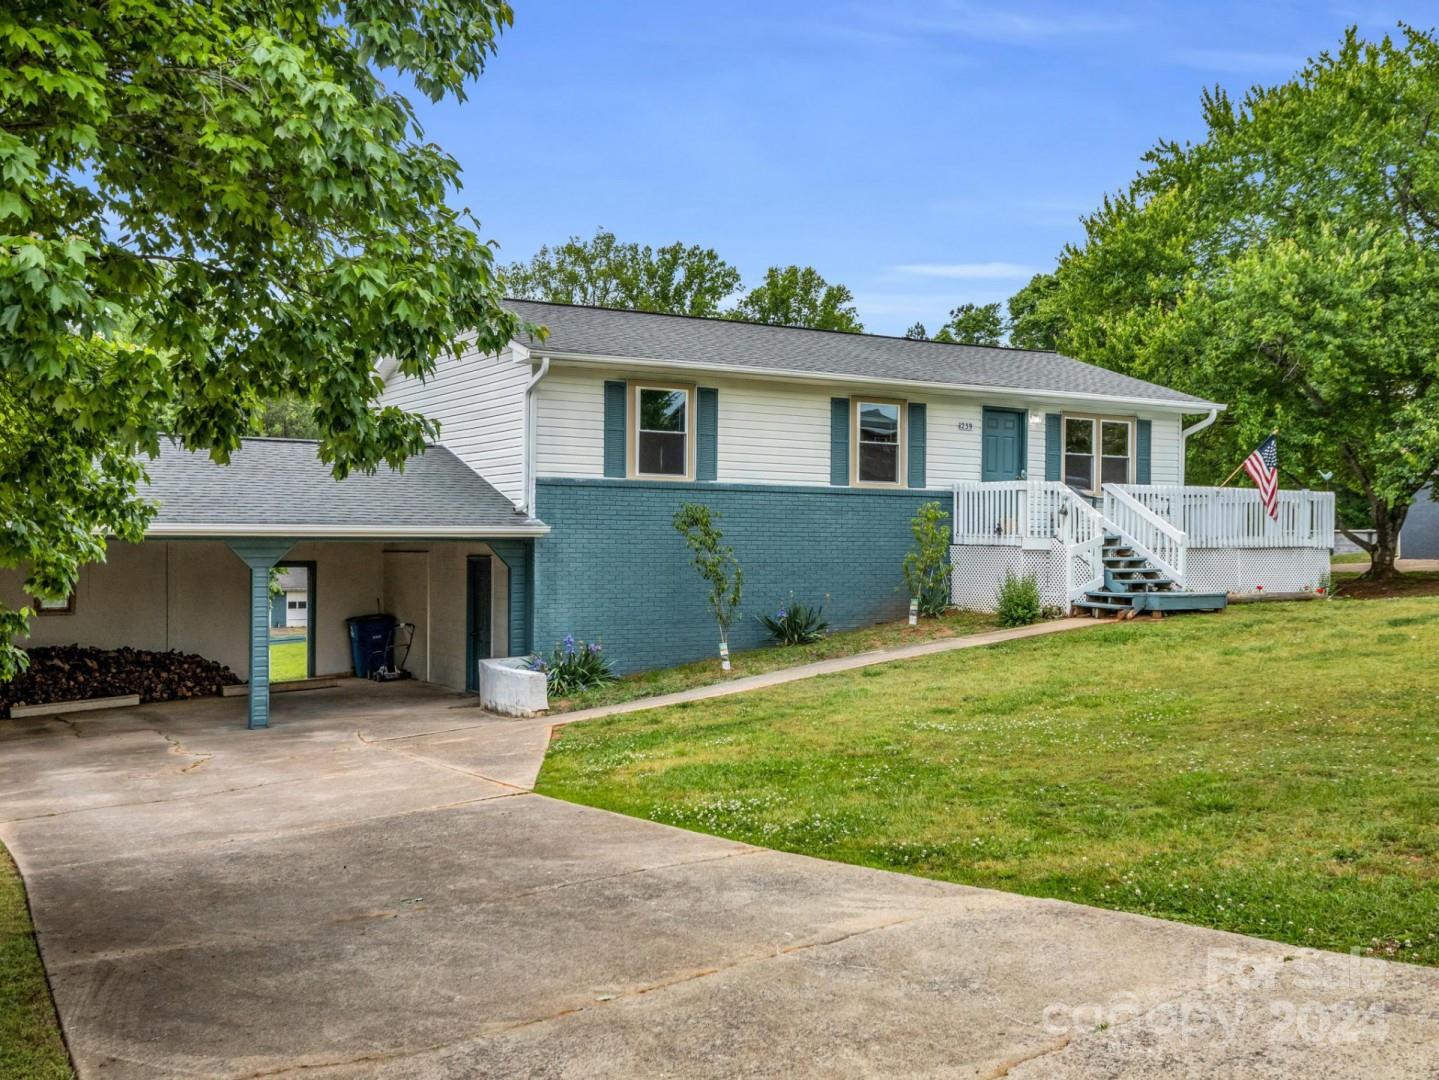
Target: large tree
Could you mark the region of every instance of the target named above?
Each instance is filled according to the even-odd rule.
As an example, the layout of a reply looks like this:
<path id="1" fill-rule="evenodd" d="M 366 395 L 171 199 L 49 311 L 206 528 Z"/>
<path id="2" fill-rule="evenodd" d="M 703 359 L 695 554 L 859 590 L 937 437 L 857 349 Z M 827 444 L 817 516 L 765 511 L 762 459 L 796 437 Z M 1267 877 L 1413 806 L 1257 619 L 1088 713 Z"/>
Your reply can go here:
<path id="1" fill-rule="evenodd" d="M 72 590 L 80 563 L 103 558 L 106 535 L 138 542 L 152 509 L 136 497 L 143 462 L 166 432 L 224 463 L 269 399 L 294 398 L 312 407 L 322 456 L 338 474 L 403 461 L 438 433 L 431 421 L 378 403 L 377 359 L 388 355 L 406 375 L 427 374 L 442 355 L 459 355 L 467 331 L 482 349 L 500 348 L 518 328 L 502 306 L 490 249 L 446 200 L 458 186 L 458 163 L 424 138 L 408 101 L 381 82 L 410 83 L 429 98 L 463 97 L 513 16 L 503 0 L 301 0 L 281 5 L 255 0 L 90 2 L 86 0 L 10 0 L 0 16 L 0 566 L 28 566 L 27 589 L 54 598 Z M 0 612 L 0 678 L 24 662 L 8 642 L 26 626 L 25 609 Z"/>
<path id="2" fill-rule="evenodd" d="M 1252 89 L 1237 103 L 1217 89 L 1203 98 L 1207 135 L 1196 144 L 1161 143 L 1146 158 L 1147 170 L 1085 221 L 1086 241 L 1064 253 L 1058 273 L 1058 301 L 1065 314 L 1061 350 L 1231 404 L 1229 423 L 1205 438 L 1233 466 L 1272 429 L 1279 432 L 1281 467 L 1289 484 L 1323 488 L 1330 473 L 1342 496 L 1367 504 L 1378 536 L 1367 548 L 1376 578 L 1392 575 L 1398 533 L 1415 494 L 1439 472 L 1439 110 L 1439 45 L 1430 34 L 1405 29 L 1402 41 L 1363 42 L 1352 29 L 1335 52 L 1322 54 L 1282 86 Z"/>
<path id="3" fill-rule="evenodd" d="M 707 317 L 719 315 L 722 303 L 740 287 L 740 273 L 711 249 L 676 242 L 656 249 L 618 240 L 613 232 L 600 228 L 591 240 L 574 236 L 557 247 L 542 246 L 529 261 L 512 263 L 502 272 L 509 294 L 518 298 Z"/>
<path id="4" fill-rule="evenodd" d="M 828 283 L 814 268 L 793 265 L 785 267 L 769 267 L 762 282 L 740 299 L 730 314 L 738 319 L 769 324 L 858 333 L 864 330 L 853 302 L 853 294 L 845 285 Z"/>
<path id="5" fill-rule="evenodd" d="M 1054 301 L 1058 288 L 1057 276 L 1052 273 L 1039 273 L 1007 300 L 1007 333 L 1009 344 L 1017 348 L 1050 351 L 1055 350 L 1064 332 L 1065 321 L 1064 314 Z"/>
<path id="6" fill-rule="evenodd" d="M 994 302 L 986 304 L 963 303 L 952 309 L 946 322 L 934 335 L 932 340 L 939 342 L 994 346 L 1001 344 L 1006 329 L 1000 303 Z"/>

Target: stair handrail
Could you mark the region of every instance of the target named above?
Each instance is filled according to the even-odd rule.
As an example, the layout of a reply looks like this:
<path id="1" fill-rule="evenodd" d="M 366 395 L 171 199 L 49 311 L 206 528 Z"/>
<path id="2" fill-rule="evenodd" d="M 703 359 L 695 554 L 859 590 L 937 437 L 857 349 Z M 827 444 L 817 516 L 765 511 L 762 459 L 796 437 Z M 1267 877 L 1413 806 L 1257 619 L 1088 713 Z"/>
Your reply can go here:
<path id="1" fill-rule="evenodd" d="M 1188 539 L 1186 534 L 1151 510 L 1119 485 L 1105 486 L 1103 516 L 1114 531 L 1139 554 L 1143 556 L 1181 587 L 1185 586 Z"/>

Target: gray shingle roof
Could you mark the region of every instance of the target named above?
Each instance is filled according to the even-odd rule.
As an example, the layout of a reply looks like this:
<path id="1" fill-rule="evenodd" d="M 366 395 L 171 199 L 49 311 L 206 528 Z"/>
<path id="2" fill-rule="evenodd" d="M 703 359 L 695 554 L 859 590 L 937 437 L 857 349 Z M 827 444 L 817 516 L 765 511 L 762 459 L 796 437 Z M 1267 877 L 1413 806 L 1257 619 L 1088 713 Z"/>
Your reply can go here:
<path id="1" fill-rule="evenodd" d="M 543 344 L 532 343 L 537 350 L 643 360 L 667 361 L 813 375 L 952 384 L 958 386 L 1145 399 L 1157 402 L 1206 404 L 1201 399 L 1054 353 L 1005 348 L 948 344 L 874 335 L 855 334 L 520 300 L 507 300 L 505 304 L 530 322 L 547 326 L 551 334 Z"/>
<path id="2" fill-rule="evenodd" d="M 297 535 L 318 535 L 328 528 L 346 534 L 369 529 L 380 535 L 421 536 L 467 530 L 478 538 L 498 531 L 544 530 L 542 522 L 515 511 L 510 501 L 447 449 L 435 446 L 408 460 L 401 472 L 383 466 L 373 475 L 354 473 L 338 483 L 317 456 L 315 441 L 251 437 L 232 455 L 229 466 L 216 465 L 205 452 L 190 452 L 165 439 L 158 459 L 142 460 L 151 481 L 140 493 L 161 503 L 150 531 L 176 533 L 176 526 L 253 526 L 271 532 L 293 526 Z"/>

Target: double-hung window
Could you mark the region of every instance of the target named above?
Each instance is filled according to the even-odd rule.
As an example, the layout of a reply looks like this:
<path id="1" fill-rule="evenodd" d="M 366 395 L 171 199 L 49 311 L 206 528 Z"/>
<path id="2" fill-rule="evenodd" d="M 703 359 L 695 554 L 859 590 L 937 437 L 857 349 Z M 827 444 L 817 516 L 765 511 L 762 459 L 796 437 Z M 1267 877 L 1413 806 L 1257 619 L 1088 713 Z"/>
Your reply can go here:
<path id="1" fill-rule="evenodd" d="M 632 386 L 633 429 L 635 433 L 633 449 L 632 472 L 635 476 L 686 479 L 692 475 L 690 436 L 693 394 L 689 387 L 650 386 L 638 384 Z"/>
<path id="2" fill-rule="evenodd" d="M 901 483 L 901 435 L 903 408 L 900 402 L 891 401 L 856 399 L 854 406 L 855 464 L 855 483 L 862 485 L 897 485 Z"/>
<path id="3" fill-rule="evenodd" d="M 1074 416 L 1065 416 L 1063 424 L 1063 478 L 1067 485 L 1082 492 L 1098 494 L 1104 484 L 1122 484 L 1130 482 L 1132 474 L 1133 426 L 1130 420 Z"/>

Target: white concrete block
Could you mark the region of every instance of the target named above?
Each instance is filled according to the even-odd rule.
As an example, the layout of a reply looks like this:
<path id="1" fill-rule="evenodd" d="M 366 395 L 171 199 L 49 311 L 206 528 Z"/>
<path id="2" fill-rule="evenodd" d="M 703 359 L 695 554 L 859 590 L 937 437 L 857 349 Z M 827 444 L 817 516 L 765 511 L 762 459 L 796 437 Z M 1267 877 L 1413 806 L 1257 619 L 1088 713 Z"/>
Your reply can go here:
<path id="1" fill-rule="evenodd" d="M 528 657 L 510 657 L 480 661 L 479 678 L 481 703 L 484 708 L 503 715 L 522 717 L 536 716 L 547 711 L 547 678 L 544 673 L 528 670 Z"/>

